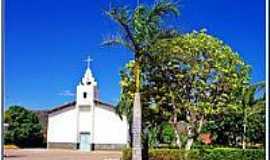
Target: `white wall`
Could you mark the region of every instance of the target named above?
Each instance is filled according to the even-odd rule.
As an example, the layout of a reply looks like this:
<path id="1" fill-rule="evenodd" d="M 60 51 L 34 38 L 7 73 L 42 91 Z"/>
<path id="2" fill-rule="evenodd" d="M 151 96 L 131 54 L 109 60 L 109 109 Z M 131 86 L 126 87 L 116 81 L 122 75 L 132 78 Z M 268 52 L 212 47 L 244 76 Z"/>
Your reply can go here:
<path id="1" fill-rule="evenodd" d="M 77 111 L 75 107 L 71 107 L 49 114 L 48 121 L 47 142 L 61 142 L 76 143 L 77 141 Z"/>
<path id="2" fill-rule="evenodd" d="M 127 144 L 128 138 L 128 124 L 125 117 L 122 122 L 120 118 L 115 112 L 111 111 L 108 110 L 98 106 L 96 106 L 95 109 L 95 119 L 94 124 L 95 122 L 94 129 L 95 130 L 94 137 L 94 143 L 97 144 Z"/>
<path id="3" fill-rule="evenodd" d="M 94 121 L 94 127 L 92 122 L 92 108 L 91 110 L 84 108 L 87 106 L 80 106 L 80 111 L 78 114 L 78 106 L 65 109 L 49 114 L 48 123 L 48 130 L 47 141 L 50 142 L 79 143 L 78 133 L 83 132 L 90 132 L 91 136 L 91 143 L 100 144 L 127 144 L 128 140 L 128 124 L 125 116 L 122 121 L 119 116 L 113 111 L 106 109 L 98 104 L 98 106 L 95 106 Z M 95 129 L 93 134 L 92 129 Z"/>

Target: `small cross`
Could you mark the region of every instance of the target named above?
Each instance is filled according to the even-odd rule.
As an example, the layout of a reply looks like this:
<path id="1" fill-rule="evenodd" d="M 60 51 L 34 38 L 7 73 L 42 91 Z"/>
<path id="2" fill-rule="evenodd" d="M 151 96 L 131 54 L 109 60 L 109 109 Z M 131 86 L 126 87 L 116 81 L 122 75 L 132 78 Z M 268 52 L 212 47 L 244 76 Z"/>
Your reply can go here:
<path id="1" fill-rule="evenodd" d="M 90 66 L 90 62 L 92 62 L 94 60 L 90 58 L 90 57 L 89 55 L 85 61 L 86 63 L 87 61 L 87 68 L 91 67 Z"/>

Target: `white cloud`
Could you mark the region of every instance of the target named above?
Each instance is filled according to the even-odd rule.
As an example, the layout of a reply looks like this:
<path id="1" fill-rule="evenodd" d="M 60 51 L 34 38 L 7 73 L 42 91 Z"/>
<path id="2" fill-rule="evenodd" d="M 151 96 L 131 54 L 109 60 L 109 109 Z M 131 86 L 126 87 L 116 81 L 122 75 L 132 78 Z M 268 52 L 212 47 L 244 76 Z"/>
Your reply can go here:
<path id="1" fill-rule="evenodd" d="M 65 90 L 59 93 L 58 94 L 58 95 L 63 96 L 72 96 L 72 97 L 76 95 L 69 90 Z"/>

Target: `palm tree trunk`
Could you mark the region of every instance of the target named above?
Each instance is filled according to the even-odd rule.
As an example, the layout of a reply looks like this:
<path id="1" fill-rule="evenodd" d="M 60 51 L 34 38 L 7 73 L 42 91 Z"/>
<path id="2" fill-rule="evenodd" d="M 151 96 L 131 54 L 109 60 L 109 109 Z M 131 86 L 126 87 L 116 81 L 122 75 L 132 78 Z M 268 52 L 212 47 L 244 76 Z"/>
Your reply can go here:
<path id="1" fill-rule="evenodd" d="M 142 160 L 142 144 L 141 140 L 142 122 L 142 114 L 141 109 L 140 90 L 140 68 L 139 63 L 135 61 L 135 68 L 136 91 L 134 99 L 133 114 L 132 132 L 133 136 L 132 156 L 132 160 Z"/>
<path id="2" fill-rule="evenodd" d="M 140 92 L 136 92 L 135 95 L 133 111 L 133 122 L 132 129 L 133 139 L 132 156 L 132 160 L 142 160 L 142 153 L 141 136 L 141 118 L 142 118 L 141 113 Z"/>

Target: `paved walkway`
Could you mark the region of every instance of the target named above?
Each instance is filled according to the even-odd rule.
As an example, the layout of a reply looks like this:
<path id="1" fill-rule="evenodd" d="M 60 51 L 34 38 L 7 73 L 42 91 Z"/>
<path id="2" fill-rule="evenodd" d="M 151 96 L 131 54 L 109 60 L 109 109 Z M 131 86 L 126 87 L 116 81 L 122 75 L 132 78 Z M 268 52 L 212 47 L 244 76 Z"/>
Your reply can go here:
<path id="1" fill-rule="evenodd" d="M 7 157 L 3 158 L 6 160 L 120 160 L 121 155 L 121 151 L 102 151 L 84 152 L 68 150 L 54 149 L 46 150 L 48 149 L 7 149 L 4 151 Z"/>

